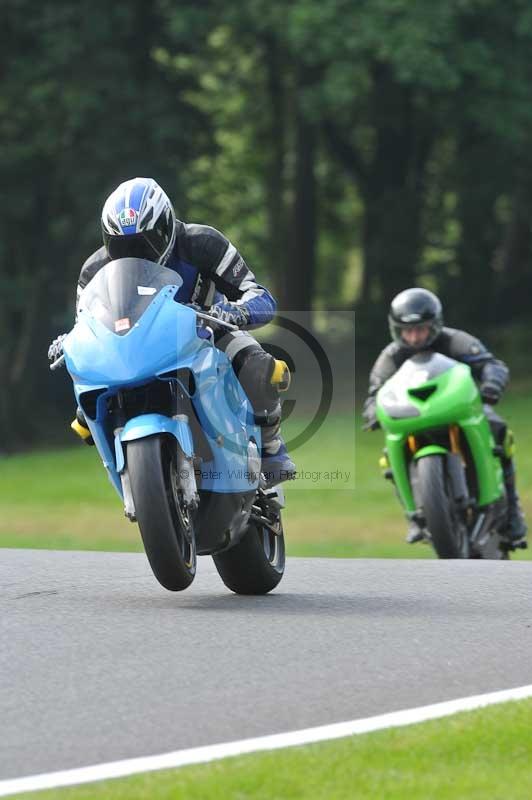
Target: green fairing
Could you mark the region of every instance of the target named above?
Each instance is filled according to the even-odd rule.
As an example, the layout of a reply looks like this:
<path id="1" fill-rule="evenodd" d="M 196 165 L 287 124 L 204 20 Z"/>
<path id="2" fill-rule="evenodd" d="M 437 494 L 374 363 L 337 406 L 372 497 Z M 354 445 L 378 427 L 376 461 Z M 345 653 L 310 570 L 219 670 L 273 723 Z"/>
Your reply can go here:
<path id="1" fill-rule="evenodd" d="M 499 459 L 493 454 L 494 442 L 488 422 L 484 413 L 478 388 L 467 365 L 447 359 L 449 367 L 429 379 L 424 369 L 412 361 L 407 362 L 378 392 L 376 409 L 377 417 L 384 431 L 388 458 L 399 496 L 407 512 L 414 512 L 416 508 L 408 475 L 407 437 L 436 428 L 443 428 L 454 424 L 460 427 L 469 445 L 475 466 L 479 490 L 478 505 L 484 506 L 493 502 L 503 495 L 502 470 Z M 413 395 L 411 391 L 428 390 L 434 386 L 434 392 L 424 400 Z M 438 452 L 446 452 L 442 447 L 438 446 Z M 425 450 L 424 455 L 430 454 Z"/>

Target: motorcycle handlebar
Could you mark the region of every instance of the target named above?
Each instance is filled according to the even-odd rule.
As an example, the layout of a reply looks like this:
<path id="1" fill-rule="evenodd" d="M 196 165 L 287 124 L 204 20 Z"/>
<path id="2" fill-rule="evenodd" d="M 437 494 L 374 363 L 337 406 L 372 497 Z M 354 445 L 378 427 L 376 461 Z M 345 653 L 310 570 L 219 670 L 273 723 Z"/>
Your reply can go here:
<path id="1" fill-rule="evenodd" d="M 64 365 L 65 360 L 65 356 L 63 354 L 62 356 L 51 364 L 50 365 L 50 370 L 53 371 Z"/>
<path id="2" fill-rule="evenodd" d="M 217 325 L 224 327 L 230 330 L 235 330 L 235 331 L 239 330 L 238 326 L 231 323 L 226 322 L 203 312 L 196 312 L 198 317 L 214 323 Z"/>

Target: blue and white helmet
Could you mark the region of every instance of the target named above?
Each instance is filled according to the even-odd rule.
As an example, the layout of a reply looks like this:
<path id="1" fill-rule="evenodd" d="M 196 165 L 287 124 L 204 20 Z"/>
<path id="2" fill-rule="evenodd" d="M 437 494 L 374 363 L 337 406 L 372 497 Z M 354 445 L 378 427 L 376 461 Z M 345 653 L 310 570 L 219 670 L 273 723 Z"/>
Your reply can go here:
<path id="1" fill-rule="evenodd" d="M 176 234 L 176 219 L 173 207 L 167 195 L 153 178 L 136 177 L 120 184 L 107 199 L 104 205 L 101 219 L 104 244 L 111 259 L 130 257 L 142 258 L 161 264 L 166 262 L 174 246 Z"/>

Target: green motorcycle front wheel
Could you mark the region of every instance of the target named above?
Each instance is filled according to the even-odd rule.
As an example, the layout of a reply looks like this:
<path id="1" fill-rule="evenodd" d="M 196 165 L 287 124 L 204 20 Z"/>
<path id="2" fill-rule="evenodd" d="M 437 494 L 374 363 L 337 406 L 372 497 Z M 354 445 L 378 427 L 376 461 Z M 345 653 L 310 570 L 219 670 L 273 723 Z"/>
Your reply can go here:
<path id="1" fill-rule="evenodd" d="M 419 459 L 416 465 L 417 473 L 417 503 L 423 510 L 427 528 L 431 535 L 433 546 L 439 558 L 444 559 L 450 559 L 454 558 L 465 559 L 469 558 L 469 543 L 467 527 L 461 518 L 448 488 L 448 482 L 444 457 L 440 455 L 431 455 Z"/>

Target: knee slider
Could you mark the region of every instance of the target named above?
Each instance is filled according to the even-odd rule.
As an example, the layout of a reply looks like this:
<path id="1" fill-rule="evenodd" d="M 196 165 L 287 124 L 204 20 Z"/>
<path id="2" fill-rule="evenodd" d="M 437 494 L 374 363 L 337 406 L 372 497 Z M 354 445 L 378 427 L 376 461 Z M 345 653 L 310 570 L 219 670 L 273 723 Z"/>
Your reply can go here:
<path id="1" fill-rule="evenodd" d="M 285 361 L 276 359 L 274 359 L 274 366 L 270 381 L 273 386 L 276 386 L 279 392 L 284 392 L 288 390 L 291 382 L 291 374 L 288 366 Z"/>
<path id="2" fill-rule="evenodd" d="M 516 448 L 514 435 L 512 430 L 508 428 L 504 437 L 503 444 L 504 456 L 509 459 L 514 457 Z"/>

